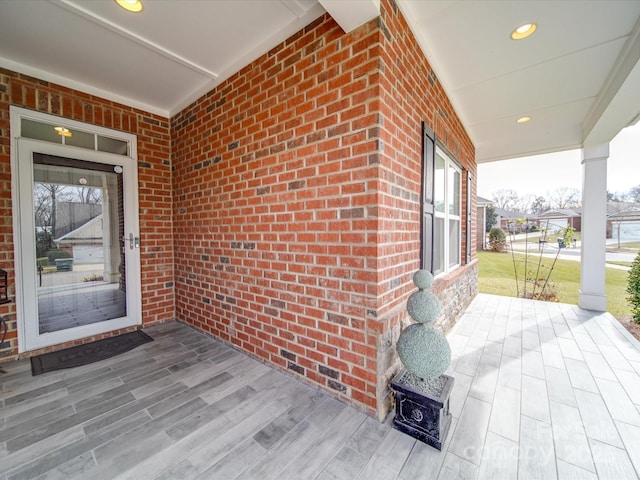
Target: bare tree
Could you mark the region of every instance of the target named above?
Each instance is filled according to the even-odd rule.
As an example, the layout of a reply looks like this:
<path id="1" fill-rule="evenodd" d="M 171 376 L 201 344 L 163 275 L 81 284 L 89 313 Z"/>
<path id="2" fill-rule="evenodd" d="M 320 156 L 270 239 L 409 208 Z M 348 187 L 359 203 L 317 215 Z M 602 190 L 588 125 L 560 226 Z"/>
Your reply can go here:
<path id="1" fill-rule="evenodd" d="M 581 192 L 577 189 L 569 187 L 560 187 L 546 193 L 549 200 L 549 206 L 552 208 L 556 208 L 561 209 L 578 207 L 581 202 Z"/>
<path id="2" fill-rule="evenodd" d="M 57 216 L 57 206 L 60 201 L 65 201 L 70 197 L 69 192 L 66 185 L 42 183 L 34 183 L 34 215 L 37 232 L 36 250 L 38 256 L 43 256 L 53 245 L 53 239 L 56 230 Z"/>
<path id="3" fill-rule="evenodd" d="M 536 196 L 533 194 L 526 194 L 520 197 L 519 197 L 516 204 L 517 210 L 523 213 L 533 213 L 532 209 L 534 204 L 536 200 Z"/>
<path id="4" fill-rule="evenodd" d="M 62 201 L 68 201 L 70 197 L 70 193 L 65 185 L 42 183 L 36 183 L 34 186 L 34 213 L 37 226 L 50 228 L 51 234 L 55 233 L 57 214 L 57 204 Z"/>
<path id="5" fill-rule="evenodd" d="M 640 203 L 640 185 L 636 185 L 638 186 L 632 187 L 629 191 L 628 195 L 630 199 L 630 200 L 636 203 Z"/>
<path id="6" fill-rule="evenodd" d="M 493 193 L 492 199 L 495 207 L 500 209 L 507 210 L 512 210 L 516 209 L 519 199 L 517 192 L 513 190 L 509 189 L 501 189 L 494 192 Z"/>
<path id="7" fill-rule="evenodd" d="M 37 227 L 46 227 L 50 226 L 52 211 L 52 196 L 50 191 L 46 188 L 45 184 L 37 183 L 34 186 L 34 207 L 35 223 Z"/>
<path id="8" fill-rule="evenodd" d="M 76 193 L 80 203 L 91 204 L 100 204 L 102 195 L 101 189 L 92 187 L 76 187 Z"/>

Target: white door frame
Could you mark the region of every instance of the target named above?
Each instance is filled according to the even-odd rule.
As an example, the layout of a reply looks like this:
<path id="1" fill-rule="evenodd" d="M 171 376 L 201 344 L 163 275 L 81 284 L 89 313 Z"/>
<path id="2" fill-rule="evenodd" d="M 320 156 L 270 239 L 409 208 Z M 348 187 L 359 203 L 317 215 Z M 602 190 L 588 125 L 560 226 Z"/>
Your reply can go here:
<path id="1" fill-rule="evenodd" d="M 31 265 L 35 256 L 35 240 L 31 234 L 22 233 L 35 231 L 33 212 L 33 195 L 20 195 L 21 189 L 33 190 L 33 165 L 32 152 L 36 152 L 97 163 L 117 165 L 123 168 L 123 193 L 126 236 L 139 238 L 138 195 L 136 136 L 125 133 L 11 106 L 11 132 L 12 136 L 11 153 L 12 189 L 15 267 L 16 309 L 19 353 L 96 335 L 142 323 L 139 241 L 134 248 L 129 249 L 129 242 L 125 242 L 126 262 L 126 286 L 127 316 L 70 329 L 39 334 L 38 323 L 35 276 L 25 273 L 35 269 L 35 263 Z M 28 118 L 39 122 L 48 123 L 129 142 L 128 155 L 121 155 L 20 137 L 21 118 Z"/>

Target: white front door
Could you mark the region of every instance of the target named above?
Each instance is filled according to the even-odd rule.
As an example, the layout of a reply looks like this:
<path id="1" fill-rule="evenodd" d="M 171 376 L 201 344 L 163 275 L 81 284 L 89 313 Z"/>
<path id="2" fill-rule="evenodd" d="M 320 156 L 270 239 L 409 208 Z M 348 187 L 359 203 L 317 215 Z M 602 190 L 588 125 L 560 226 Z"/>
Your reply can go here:
<path id="1" fill-rule="evenodd" d="M 28 351 L 141 324 L 140 267 L 137 196 L 137 164 L 131 157 L 26 138 L 18 138 L 15 143 L 14 180 L 14 207 L 16 251 L 16 293 L 19 351 Z M 77 252 L 91 252 L 91 255 L 78 255 Z"/>

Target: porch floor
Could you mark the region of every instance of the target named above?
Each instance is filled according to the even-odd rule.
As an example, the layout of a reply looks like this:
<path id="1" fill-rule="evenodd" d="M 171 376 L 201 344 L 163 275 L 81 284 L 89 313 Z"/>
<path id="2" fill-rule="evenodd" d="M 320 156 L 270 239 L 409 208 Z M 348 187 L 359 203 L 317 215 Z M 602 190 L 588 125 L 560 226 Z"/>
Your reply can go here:
<path id="1" fill-rule="evenodd" d="M 145 329 L 156 341 L 109 360 L 87 366 L 31 377 L 28 360 L 1 365 L 0 382 L 0 480 L 31 478 L 152 479 L 204 478 L 219 479 L 391 479 L 474 478 L 509 479 L 595 478 L 632 479 L 640 473 L 640 345 L 610 315 L 584 311 L 575 306 L 484 295 L 478 296 L 448 336 L 454 354 L 450 370 L 456 381 L 451 399 L 453 425 L 441 453 L 390 427 L 391 416 L 383 423 L 182 324 L 170 323 Z"/>

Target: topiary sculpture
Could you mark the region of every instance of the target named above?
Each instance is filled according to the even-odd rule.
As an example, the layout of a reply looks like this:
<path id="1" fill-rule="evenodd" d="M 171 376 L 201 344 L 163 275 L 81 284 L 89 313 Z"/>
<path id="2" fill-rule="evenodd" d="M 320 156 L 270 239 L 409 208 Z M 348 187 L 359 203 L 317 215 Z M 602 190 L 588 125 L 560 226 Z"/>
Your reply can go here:
<path id="1" fill-rule="evenodd" d="M 454 378 L 443 373 L 448 367 L 451 361 L 451 350 L 444 334 L 431 324 L 440 316 L 441 306 L 436 296 L 429 290 L 433 282 L 433 275 L 428 270 L 419 270 L 413 275 L 413 280 L 418 290 L 411 295 L 407 302 L 407 310 L 411 318 L 417 322 L 404 329 L 401 333 L 396 346 L 398 355 L 405 367 L 391 382 L 391 387 L 395 392 L 395 416 L 393 422 L 394 427 L 407 434 L 440 450 L 451 424 L 452 416 L 449 410 L 449 399 L 454 383 Z"/>
<path id="2" fill-rule="evenodd" d="M 400 359 L 407 370 L 423 380 L 439 376 L 447 369 L 451 361 L 451 351 L 445 335 L 430 324 L 439 318 L 441 310 L 440 302 L 434 294 L 428 290 L 433 282 L 433 275 L 428 270 L 419 270 L 413 275 L 413 280 L 418 290 L 411 295 L 407 302 L 407 310 L 410 316 L 416 323 L 409 326 L 402 331 L 397 343 L 397 352 Z"/>

